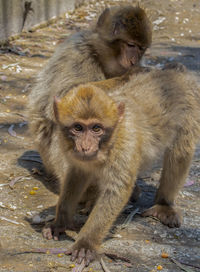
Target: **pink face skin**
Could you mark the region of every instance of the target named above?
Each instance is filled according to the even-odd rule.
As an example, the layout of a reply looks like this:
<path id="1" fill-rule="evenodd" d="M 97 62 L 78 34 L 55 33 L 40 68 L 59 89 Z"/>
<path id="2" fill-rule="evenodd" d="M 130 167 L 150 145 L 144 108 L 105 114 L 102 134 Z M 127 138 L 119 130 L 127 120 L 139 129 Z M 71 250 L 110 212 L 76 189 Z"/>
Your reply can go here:
<path id="1" fill-rule="evenodd" d="M 75 144 L 74 149 L 76 157 L 80 159 L 81 160 L 90 160 L 96 157 L 97 154 L 99 149 L 99 145 L 102 138 L 105 134 L 105 130 L 103 126 L 101 124 L 92 122 L 87 124 L 82 122 L 77 122 L 79 123 L 74 123 L 69 129 L 69 134 L 72 139 L 73 139 Z"/>
<path id="2" fill-rule="evenodd" d="M 138 45 L 133 42 L 126 42 L 128 43 L 123 42 L 121 45 L 121 53 L 119 59 L 120 64 L 126 69 L 127 69 L 134 65 L 137 65 L 140 59 L 144 53 L 145 52 L 145 48 L 142 48 L 138 46 Z"/>

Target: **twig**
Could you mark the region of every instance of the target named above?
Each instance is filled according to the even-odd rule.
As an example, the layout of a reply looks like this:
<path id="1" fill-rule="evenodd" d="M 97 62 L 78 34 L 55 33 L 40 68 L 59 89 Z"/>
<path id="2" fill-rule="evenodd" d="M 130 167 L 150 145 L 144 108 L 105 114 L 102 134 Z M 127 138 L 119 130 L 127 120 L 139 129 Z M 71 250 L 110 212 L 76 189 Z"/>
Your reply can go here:
<path id="1" fill-rule="evenodd" d="M 5 209 L 7 209 L 13 211 L 17 208 L 16 207 L 10 204 L 6 205 L 1 202 L 0 203 L 0 208 Z"/>
<path id="2" fill-rule="evenodd" d="M 12 124 L 8 129 L 8 132 L 11 136 L 16 137 L 17 137 L 17 135 L 15 131 L 14 130 L 14 126 L 16 125 Z"/>
<path id="3" fill-rule="evenodd" d="M 0 184 L 0 187 L 8 186 L 9 184 L 10 183 L 6 183 L 4 184 Z"/>
<path id="4" fill-rule="evenodd" d="M 132 220 L 135 215 L 139 212 L 139 208 L 137 208 L 129 214 L 122 225 L 121 224 L 120 229 L 122 229 L 126 227 Z"/>
<path id="5" fill-rule="evenodd" d="M 82 272 L 86 266 L 86 264 L 84 260 L 80 263 L 82 264 L 76 264 L 72 271 L 73 272 Z"/>
<path id="6" fill-rule="evenodd" d="M 0 216 L 0 220 L 2 220 L 6 221 L 10 223 L 12 223 L 16 225 L 21 225 L 26 226 L 22 223 L 20 223 L 16 221 L 6 218 L 2 216 Z"/>
<path id="7" fill-rule="evenodd" d="M 122 256 L 118 256 L 117 254 L 113 253 L 105 252 L 104 255 L 113 260 L 120 260 L 128 263 L 132 263 L 130 259 L 127 258 Z"/>
<path id="8" fill-rule="evenodd" d="M 101 257 L 100 262 L 100 263 L 104 272 L 112 272 L 106 267 L 105 263 Z"/>
<path id="9" fill-rule="evenodd" d="M 1 184 L 0 183 L 0 187 L 9 186 L 12 190 L 13 188 L 16 183 L 21 181 L 25 178 L 30 178 L 30 174 L 28 174 L 28 175 L 16 177 L 12 179 L 9 183 Z"/>
<path id="10" fill-rule="evenodd" d="M 194 268 L 200 269 L 200 266 L 198 265 L 193 264 L 189 263 L 186 263 L 182 261 L 179 262 L 184 265 L 193 267 Z"/>
<path id="11" fill-rule="evenodd" d="M 183 266 L 181 263 L 176 260 L 172 258 L 169 259 L 174 263 L 182 270 L 186 272 L 194 272 L 194 270 L 192 270 Z"/>
<path id="12" fill-rule="evenodd" d="M 10 255 L 19 255 L 24 254 L 35 253 L 50 254 L 59 254 L 59 253 L 61 254 L 66 252 L 68 250 L 64 248 L 35 248 L 37 249 L 33 249 L 29 251 L 18 252 Z"/>
<path id="13" fill-rule="evenodd" d="M 23 179 L 25 176 L 18 176 L 20 177 L 16 177 L 12 179 L 9 183 L 9 186 L 12 190 L 14 187 L 15 183 L 16 183 Z"/>

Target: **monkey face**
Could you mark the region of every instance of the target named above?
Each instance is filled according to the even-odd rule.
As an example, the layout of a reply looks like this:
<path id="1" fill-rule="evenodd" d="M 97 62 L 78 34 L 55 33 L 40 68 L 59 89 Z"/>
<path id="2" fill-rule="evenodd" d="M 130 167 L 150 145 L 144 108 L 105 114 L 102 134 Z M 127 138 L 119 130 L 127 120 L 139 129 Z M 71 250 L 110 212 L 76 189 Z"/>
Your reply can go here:
<path id="1" fill-rule="evenodd" d="M 138 64 L 143 55 L 147 48 L 151 45 L 152 37 L 152 29 L 151 24 L 145 12 L 142 8 L 138 7 L 126 6 L 121 7 L 116 6 L 116 7 L 107 8 L 101 15 L 97 23 L 97 31 L 103 41 L 106 41 L 108 46 L 107 51 L 101 54 L 101 62 L 103 63 L 104 71 L 107 77 L 112 77 L 124 74 L 129 68 Z"/>
<path id="2" fill-rule="evenodd" d="M 68 91 L 68 93 L 61 99 L 55 97 L 54 102 L 54 109 L 55 121 L 59 129 L 60 129 L 64 144 L 63 145 L 66 151 L 66 154 L 68 158 L 72 155 L 76 159 L 84 161 L 95 161 L 102 163 L 109 149 L 105 147 L 109 144 L 109 140 L 118 123 L 122 121 L 125 106 L 124 103 L 116 103 L 102 90 L 90 84 L 82 85 Z"/>
<path id="3" fill-rule="evenodd" d="M 100 147 L 100 144 L 104 137 L 106 133 L 106 131 L 101 123 L 88 120 L 84 120 L 81 122 L 76 122 L 71 125 L 71 127 L 67 128 L 67 137 L 71 138 L 73 141 L 74 145 L 73 152 L 74 150 L 74 155 L 77 159 L 82 160 L 87 160 L 85 161 L 93 160 L 96 158 Z"/>
<path id="4" fill-rule="evenodd" d="M 123 68 L 128 69 L 132 66 L 137 65 L 139 62 L 146 49 L 146 48 L 140 46 L 135 43 L 136 42 L 130 41 L 132 42 L 121 42 L 120 49 L 121 52 L 119 56 L 119 60 L 118 60 L 120 64 Z"/>

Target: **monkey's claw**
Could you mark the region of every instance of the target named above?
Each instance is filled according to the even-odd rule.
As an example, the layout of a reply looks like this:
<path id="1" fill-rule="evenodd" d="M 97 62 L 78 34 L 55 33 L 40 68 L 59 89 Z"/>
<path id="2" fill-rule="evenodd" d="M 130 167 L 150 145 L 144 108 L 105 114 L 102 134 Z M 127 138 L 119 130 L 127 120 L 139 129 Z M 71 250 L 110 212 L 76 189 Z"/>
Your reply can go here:
<path id="1" fill-rule="evenodd" d="M 174 227 L 180 227 L 181 223 L 181 217 L 179 213 L 172 207 L 165 205 L 157 205 L 159 204 L 155 205 L 151 208 L 147 210 L 142 213 L 142 216 L 152 216 L 158 218 L 161 222 L 169 227 L 173 228 Z"/>
<path id="2" fill-rule="evenodd" d="M 59 239 L 60 234 L 65 232 L 65 228 L 63 227 L 57 227 L 53 225 L 48 225 L 44 227 L 42 231 L 43 237 L 47 239 L 48 240 L 52 239 L 57 240 Z"/>
<path id="3" fill-rule="evenodd" d="M 76 263 L 78 264 L 81 264 L 84 260 L 85 266 L 88 266 L 95 258 L 95 254 L 92 250 L 84 248 L 77 249 L 75 246 L 74 248 L 70 249 L 64 253 L 67 255 L 71 255 L 71 260 L 73 263 L 76 259 Z"/>

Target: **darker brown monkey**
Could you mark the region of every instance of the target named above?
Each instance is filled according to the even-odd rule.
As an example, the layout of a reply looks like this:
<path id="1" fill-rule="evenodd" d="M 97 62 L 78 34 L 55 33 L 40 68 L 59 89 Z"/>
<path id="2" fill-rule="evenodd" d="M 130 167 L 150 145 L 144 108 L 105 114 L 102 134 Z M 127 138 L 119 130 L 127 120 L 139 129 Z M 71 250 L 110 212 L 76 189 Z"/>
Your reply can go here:
<path id="1" fill-rule="evenodd" d="M 48 239 L 58 239 L 60 233 L 73 225 L 73 217 L 77 206 L 89 186 L 96 186 L 96 201 L 87 221 L 81 230 L 74 245 L 67 253 L 72 255 L 72 262 L 76 259 L 78 263 L 84 261 L 87 266 L 93 259 L 110 227 L 129 199 L 138 174 L 148 164 L 163 153 L 164 155 L 163 169 L 155 201 L 155 205 L 144 214 L 158 217 L 165 224 L 171 227 L 180 227 L 181 219 L 174 206 L 177 195 L 187 176 L 195 147 L 200 137 L 200 89 L 195 79 L 190 73 L 170 68 L 166 70 L 153 70 L 147 73 L 140 73 L 131 77 L 130 81 L 115 90 L 109 91 L 109 85 L 113 88 L 115 79 L 110 79 L 106 81 L 90 83 L 73 88 L 62 98 L 56 97 L 52 103 L 54 118 L 54 128 L 43 142 L 44 149 L 48 146 L 49 154 L 56 173 L 62 183 L 62 187 L 56 211 L 56 218 L 54 222 L 44 228 L 43 235 Z M 36 135 L 41 135 L 39 130 Z"/>

